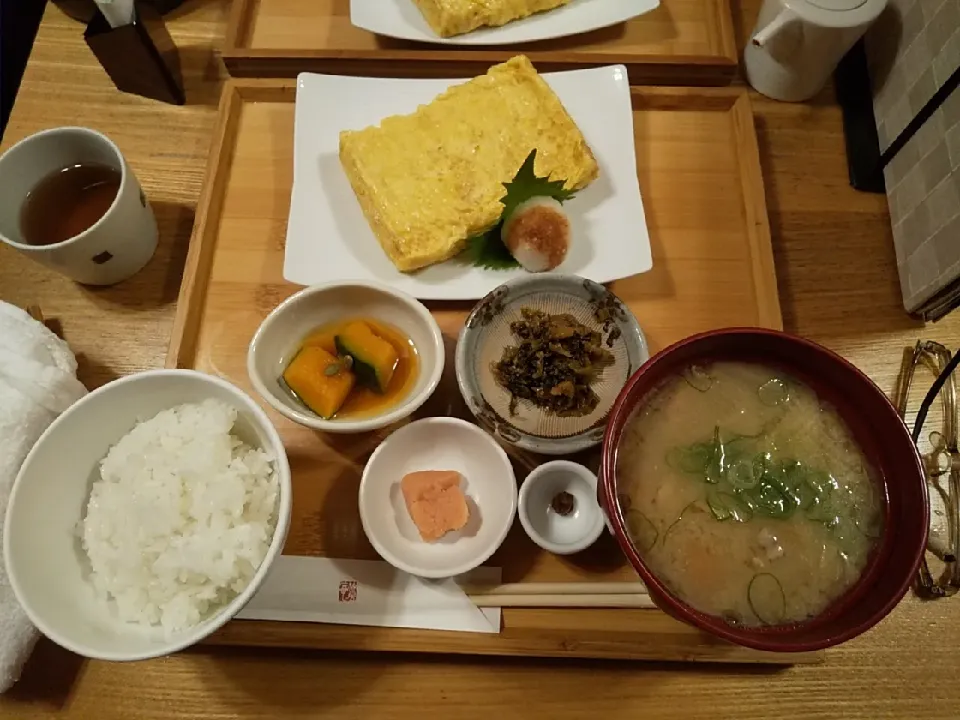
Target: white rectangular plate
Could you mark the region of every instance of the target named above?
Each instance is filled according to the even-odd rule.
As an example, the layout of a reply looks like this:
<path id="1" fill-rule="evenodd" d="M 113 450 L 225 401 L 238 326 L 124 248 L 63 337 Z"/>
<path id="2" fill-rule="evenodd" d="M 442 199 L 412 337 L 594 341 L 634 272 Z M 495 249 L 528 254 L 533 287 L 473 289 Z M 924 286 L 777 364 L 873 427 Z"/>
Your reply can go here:
<path id="1" fill-rule="evenodd" d="M 659 6 L 659 0 L 573 0 L 567 5 L 497 27 L 481 28 L 469 33 L 448 38 L 439 37 L 429 26 L 412 0 L 350 0 L 350 20 L 354 26 L 385 36 L 423 42 L 460 45 L 494 45 L 522 43 L 563 37 L 583 33 L 624 22 L 650 11 Z"/>
<path id="2" fill-rule="evenodd" d="M 486 270 L 453 260 L 407 274 L 399 272 L 384 253 L 367 222 L 340 163 L 338 153 L 340 131 L 374 125 L 390 115 L 410 113 L 459 81 L 446 79 L 389 79 L 303 74 L 298 75 L 295 120 L 294 177 L 285 249 L 284 276 L 290 282 L 305 285 L 345 279 L 372 279 L 385 282 L 420 299 L 477 299 L 511 278 L 526 274 L 524 270 Z M 564 205 L 573 224 L 571 250 L 556 272 L 579 275 L 602 283 L 645 272 L 652 266 L 650 245 L 636 169 L 632 107 L 626 69 L 620 65 L 543 75 L 580 128 L 600 165 L 600 177 Z"/>

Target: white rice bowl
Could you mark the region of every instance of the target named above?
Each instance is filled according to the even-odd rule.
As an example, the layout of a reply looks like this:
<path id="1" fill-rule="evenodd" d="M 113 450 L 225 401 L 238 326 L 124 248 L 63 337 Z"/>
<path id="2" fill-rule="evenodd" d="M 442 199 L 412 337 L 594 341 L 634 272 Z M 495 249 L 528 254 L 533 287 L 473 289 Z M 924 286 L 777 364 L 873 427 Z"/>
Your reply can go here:
<path id="1" fill-rule="evenodd" d="M 263 450 L 249 446 L 231 433 L 239 411 L 221 400 L 209 399 L 170 408 L 135 426 L 112 447 L 100 463 L 100 477 L 94 481 L 80 529 L 81 543 L 90 564 L 89 579 L 98 595 L 125 622 L 161 628 L 168 638 L 195 627 L 226 605 L 249 585 L 269 550 L 274 533 L 280 489 L 274 456 Z"/>

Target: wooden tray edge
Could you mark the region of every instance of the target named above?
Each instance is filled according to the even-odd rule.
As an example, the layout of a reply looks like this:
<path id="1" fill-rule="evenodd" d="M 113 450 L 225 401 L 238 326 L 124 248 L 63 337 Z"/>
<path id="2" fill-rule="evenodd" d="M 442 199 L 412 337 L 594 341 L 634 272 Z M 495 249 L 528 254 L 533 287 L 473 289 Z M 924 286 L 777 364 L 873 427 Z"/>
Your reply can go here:
<path id="1" fill-rule="evenodd" d="M 216 216 L 224 195 L 220 186 L 227 174 L 220 172 L 221 162 L 229 162 L 232 155 L 232 141 L 236 134 L 240 103 L 236 82 L 227 79 L 222 90 L 218 108 L 217 121 L 204 173 L 204 177 L 177 300 L 170 341 L 165 361 L 165 368 L 183 367 L 181 361 L 184 356 L 191 355 L 196 336 L 191 333 L 199 319 L 198 313 L 206 292 L 206 283 L 197 282 L 204 275 L 203 270 L 208 269 L 213 253 L 212 243 L 205 241 L 210 228 L 211 218 Z"/>
<path id="2" fill-rule="evenodd" d="M 758 311 L 758 321 L 761 326 L 783 331 L 783 323 L 766 200 L 758 143 L 752 106 L 748 93 L 745 89 L 732 107 L 735 141 L 738 151 L 738 159 L 744 186 L 746 220 L 748 228 Z"/>
<path id="3" fill-rule="evenodd" d="M 221 171 L 221 167 L 229 167 L 233 158 L 233 143 L 245 94 L 261 91 L 272 97 L 295 96 L 295 81 L 285 81 L 245 79 L 238 81 L 229 78 L 224 84 L 218 108 L 218 116 L 205 171 L 203 183 L 177 301 L 170 341 L 164 364 L 166 368 L 190 367 L 186 363 L 193 355 L 196 338 L 193 332 L 199 322 L 207 283 L 197 281 L 208 273 L 215 245 L 206 237 L 216 230 L 223 199 L 222 184 L 229 173 Z"/>
<path id="4" fill-rule="evenodd" d="M 676 636 L 665 636 L 665 643 L 650 644 L 642 637 L 632 644 L 623 642 L 623 638 L 571 637 L 562 632 L 522 631 L 508 637 L 503 634 L 472 636 L 467 643 L 462 633 L 398 628 L 376 628 L 344 625 L 234 620 L 203 641 L 205 646 L 238 647 L 261 647 L 339 651 L 351 651 L 513 657 L 615 660 L 642 662 L 693 662 L 777 665 L 801 665 L 823 663 L 827 651 L 777 653 L 753 650 L 692 632 Z M 701 644 L 694 643 L 697 638 L 704 640 Z"/>
<path id="5" fill-rule="evenodd" d="M 230 75 L 240 77 L 294 77 L 301 72 L 390 77 L 468 77 L 481 74 L 491 66 L 506 59 L 505 55 L 523 51 L 534 53 L 537 66 L 543 72 L 576 69 L 615 64 L 609 55 L 586 52 L 565 53 L 557 51 L 537 53 L 535 49 L 524 48 L 511 51 L 509 47 L 461 50 L 447 49 L 426 45 L 421 49 L 396 49 L 368 52 L 273 48 L 251 48 L 246 45 L 255 9 L 260 0 L 234 0 L 229 14 L 221 56 Z M 739 61 L 730 0 L 715 0 L 713 21 L 715 53 L 700 55 L 653 55 L 641 60 L 623 61 L 632 84 L 727 85 L 735 78 Z"/>
<path id="6" fill-rule="evenodd" d="M 234 77 L 294 77 L 301 72 L 378 77 L 430 78 L 443 77 L 467 78 L 485 73 L 490 66 L 507 59 L 501 56 L 484 61 L 478 57 L 454 63 L 439 63 L 435 60 L 406 60 L 402 58 L 389 59 L 365 57 L 352 57 L 353 53 L 342 53 L 329 57 L 277 56 L 259 56 L 247 53 L 234 53 L 223 51 L 222 57 L 229 74 Z M 700 58 L 691 58 L 687 64 L 621 62 L 626 68 L 631 84 L 643 85 L 724 86 L 731 84 L 736 77 L 737 63 L 724 59 L 711 63 L 699 63 Z M 607 57 L 591 62 L 586 60 L 568 61 L 546 61 L 541 58 L 533 58 L 538 69 L 544 72 L 584 69 L 614 64 Z"/>

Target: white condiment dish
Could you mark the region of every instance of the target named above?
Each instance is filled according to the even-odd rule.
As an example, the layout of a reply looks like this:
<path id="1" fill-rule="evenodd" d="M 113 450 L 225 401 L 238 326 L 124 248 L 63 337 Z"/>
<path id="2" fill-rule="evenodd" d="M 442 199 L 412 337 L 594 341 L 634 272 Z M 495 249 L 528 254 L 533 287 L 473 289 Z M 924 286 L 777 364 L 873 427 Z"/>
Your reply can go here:
<path id="1" fill-rule="evenodd" d="M 432 417 L 411 423 L 392 433 L 373 453 L 364 468 L 359 491 L 359 511 L 363 528 L 372 545 L 385 560 L 399 569 L 421 577 L 440 578 L 455 576 L 473 569 L 488 559 L 502 544 L 513 522 L 517 507 L 517 489 L 514 471 L 507 455 L 491 436 L 472 423 L 452 417 Z M 400 487 L 401 479 L 408 473 L 420 470 L 456 470 L 462 475 L 461 488 L 466 496 L 471 518 L 462 530 L 448 533 L 434 543 L 424 541 L 409 514 Z"/>
<path id="2" fill-rule="evenodd" d="M 247 367 L 251 383 L 268 404 L 287 418 L 311 428 L 334 433 L 361 433 L 381 428 L 408 417 L 430 397 L 438 385 L 444 368 L 445 354 L 441 330 L 429 310 L 414 298 L 383 283 L 370 281 L 329 282 L 303 289 L 285 300 L 268 315 L 255 333 L 248 350 Z M 393 326 L 411 340 L 419 356 L 418 376 L 409 392 L 394 405 L 376 414 L 355 418 L 325 419 L 311 412 L 280 385 L 279 379 L 308 334 L 322 326 L 353 318 L 369 317 Z"/>
<path id="3" fill-rule="evenodd" d="M 586 549 L 596 541 L 605 527 L 604 515 L 597 501 L 597 476 L 584 466 L 570 461 L 557 460 L 543 464 L 532 471 L 522 484 L 519 494 L 519 518 L 528 536 L 541 548 L 558 555 L 569 555 Z M 554 498 L 565 491 L 573 497 L 573 509 L 566 515 L 556 512 L 553 506 Z"/>
<path id="4" fill-rule="evenodd" d="M 233 617 L 252 597 L 283 547 L 289 526 L 291 507 L 290 469 L 280 437 L 263 410 L 247 394 L 222 379 L 191 370 L 153 370 L 124 377 L 99 388 L 72 405 L 48 427 L 27 456 L 17 476 L 8 503 L 3 536 L 4 560 L 12 589 L 31 622 L 48 638 L 65 648 L 85 657 L 116 661 L 129 661 L 157 657 L 178 651 L 205 638 Z M 100 477 L 100 463 L 110 449 L 139 422 L 149 419 L 161 411 L 185 403 L 197 403 L 214 398 L 238 409 L 238 417 L 232 432 L 247 443 L 273 454 L 279 487 L 275 529 L 265 557 L 248 585 L 232 600 L 194 628 L 168 638 L 161 629 L 122 622 L 108 602 L 97 596 L 88 578 L 90 567 L 78 535 L 93 482 Z"/>

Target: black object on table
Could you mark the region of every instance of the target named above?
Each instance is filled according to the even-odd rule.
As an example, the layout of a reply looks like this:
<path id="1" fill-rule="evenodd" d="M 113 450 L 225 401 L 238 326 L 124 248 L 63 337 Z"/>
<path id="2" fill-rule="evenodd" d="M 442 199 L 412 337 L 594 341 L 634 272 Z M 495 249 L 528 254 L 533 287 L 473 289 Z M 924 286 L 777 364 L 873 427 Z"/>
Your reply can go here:
<path id="1" fill-rule="evenodd" d="M 842 110 L 844 131 L 851 185 L 856 189 L 872 192 L 885 192 L 883 169 L 960 85 L 960 66 L 955 70 L 908 123 L 896 138 L 881 153 L 876 126 L 870 80 L 864 43 L 861 38 L 840 62 L 834 76 L 837 98 Z"/>
<path id="2" fill-rule="evenodd" d="M 177 51 L 163 23 L 158 11 L 147 5 L 136 5 L 132 24 L 113 29 L 98 9 L 84 31 L 84 39 L 119 90 L 170 103 L 182 105 L 185 101 Z"/>
<path id="3" fill-rule="evenodd" d="M 17 93 L 21 80 L 47 0 L 0 0 L 0 138 L 3 133 Z"/>
<path id="4" fill-rule="evenodd" d="M 864 43 L 861 38 L 842 59 L 835 72 L 834 78 L 837 100 L 841 107 L 850 183 L 853 188 L 866 192 L 885 193 L 885 183 L 881 156 L 873 106 L 873 101 Z"/>

